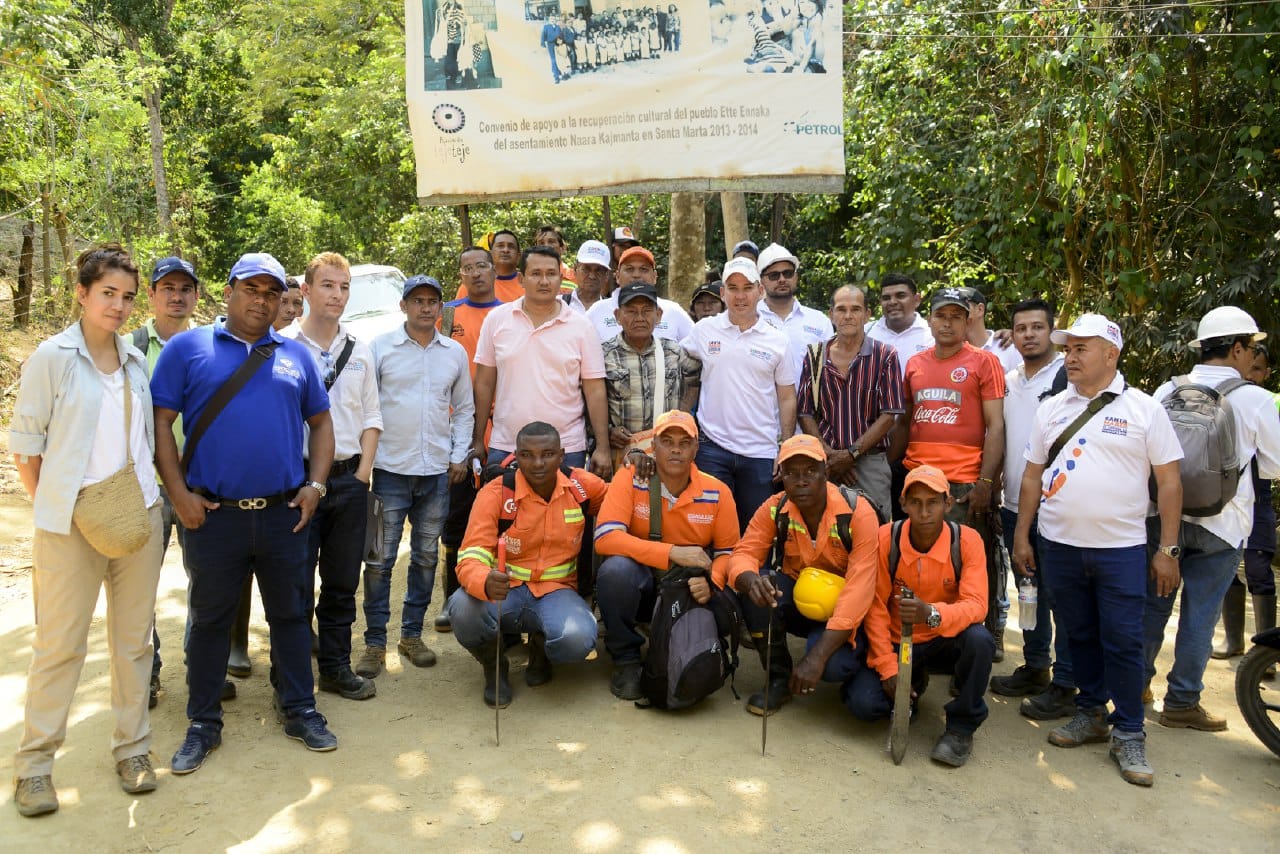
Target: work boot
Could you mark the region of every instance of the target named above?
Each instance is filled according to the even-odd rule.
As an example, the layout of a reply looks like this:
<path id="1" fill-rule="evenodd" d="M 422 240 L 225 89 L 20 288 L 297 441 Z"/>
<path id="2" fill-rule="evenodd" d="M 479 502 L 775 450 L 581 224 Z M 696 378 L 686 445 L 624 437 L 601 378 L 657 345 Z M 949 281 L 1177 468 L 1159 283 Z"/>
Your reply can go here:
<path id="1" fill-rule="evenodd" d="M 333 671 L 321 671 L 318 682 L 318 686 L 321 691 L 336 693 L 347 699 L 356 700 L 364 700 L 376 696 L 376 684 L 373 680 L 356 675 L 348 665 Z"/>
<path id="2" fill-rule="evenodd" d="M 445 608 L 435 617 L 433 625 L 436 632 L 443 633 L 447 633 L 452 632 L 451 617 L 446 603 Z"/>
<path id="3" fill-rule="evenodd" d="M 1153 770 L 1145 758 L 1145 733 L 1117 733 L 1111 738 L 1109 754 L 1118 763 L 1123 779 L 1132 784 L 1147 787 L 1153 786 Z"/>
<path id="4" fill-rule="evenodd" d="M 610 682 L 610 690 L 615 697 L 624 700 L 638 700 L 642 698 L 642 681 L 643 665 L 639 662 L 630 662 L 615 665 Z"/>
<path id="5" fill-rule="evenodd" d="M 789 683 L 792 670 L 792 659 L 787 643 L 786 633 L 780 625 L 775 624 L 772 635 L 772 644 L 766 644 L 764 636 L 756 638 L 757 653 L 763 666 L 768 658 L 769 669 L 766 675 L 767 679 L 765 690 L 751 694 L 747 702 L 747 709 L 750 713 L 762 716 L 773 714 L 791 698 Z"/>
<path id="6" fill-rule="evenodd" d="M 1067 723 L 1051 731 L 1048 737 L 1049 743 L 1061 747 L 1077 747 L 1083 744 L 1108 741 L 1112 729 L 1106 720 L 1107 714 L 1105 706 L 1093 709 L 1077 709 L 1075 716 Z"/>
<path id="7" fill-rule="evenodd" d="M 1051 720 L 1072 716 L 1075 709 L 1075 698 L 1078 692 L 1075 688 L 1051 683 L 1043 692 L 1035 696 L 1024 699 L 1020 705 L 1020 714 L 1034 720 Z"/>
<path id="8" fill-rule="evenodd" d="M 400 655 L 408 659 L 414 666 L 422 668 L 433 666 L 437 660 L 436 653 L 427 647 L 420 637 L 402 637 L 398 643 L 397 650 Z"/>
<path id="9" fill-rule="evenodd" d="M 384 667 L 386 651 L 384 646 L 374 646 L 366 645 L 364 651 L 359 659 L 355 668 L 355 673 L 359 676 L 369 679 L 373 679 L 380 675 Z"/>
<path id="10" fill-rule="evenodd" d="M 242 590 L 235 621 L 231 631 L 230 648 L 227 669 L 228 674 L 237 678 L 247 678 L 251 675 L 252 667 L 248 654 L 248 635 L 252 590 L 252 579 L 248 578 Z"/>
<path id="11" fill-rule="evenodd" d="M 455 591 L 457 586 L 456 575 L 456 568 L 458 560 L 458 549 L 450 546 L 442 546 L 445 568 L 442 580 L 442 586 L 444 590 L 444 604 L 440 613 L 434 620 L 434 630 L 441 633 L 448 633 L 452 631 L 451 616 L 449 610 L 448 599 Z"/>
<path id="12" fill-rule="evenodd" d="M 1224 631 L 1224 638 L 1222 643 L 1214 646 L 1211 653 L 1212 658 L 1220 660 L 1242 656 L 1244 652 L 1245 586 L 1234 582 L 1228 589 L 1224 597 L 1222 609 L 1222 623 Z"/>
<path id="13" fill-rule="evenodd" d="M 1046 689 L 1051 681 L 1050 670 L 1033 668 L 1026 665 L 1018 666 L 1011 675 L 991 677 L 990 686 L 993 693 L 1003 696 L 1015 697 L 1038 694 Z"/>
<path id="14" fill-rule="evenodd" d="M 57 795 L 52 783 L 51 775 L 40 775 L 16 780 L 14 800 L 20 815 L 27 817 L 33 817 L 52 813 L 58 810 L 59 806 Z"/>
<path id="15" fill-rule="evenodd" d="M 992 663 L 999 663 L 1003 661 L 1005 656 L 1004 641 L 1005 630 L 1003 626 L 993 631 L 992 634 L 995 641 L 995 647 L 992 656 Z"/>
<path id="16" fill-rule="evenodd" d="M 1166 706 L 1160 715 L 1158 721 L 1163 726 L 1171 728 L 1188 728 L 1208 732 L 1218 732 L 1225 731 L 1228 727 L 1226 719 L 1211 714 L 1198 703 L 1191 707 L 1183 709 L 1170 709 Z"/>
<path id="17" fill-rule="evenodd" d="M 495 638 L 482 646 L 469 651 L 482 666 L 484 674 L 483 700 L 488 707 L 506 708 L 511 702 L 511 687 L 508 679 L 509 665 L 504 650 L 500 651 L 500 639 Z"/>
<path id="18" fill-rule="evenodd" d="M 954 767 L 961 767 L 969 760 L 972 751 L 973 739 L 972 734 L 965 734 L 953 731 L 948 729 L 937 741 L 930 755 L 932 760 Z"/>
<path id="19" fill-rule="evenodd" d="M 525 684 L 530 687 L 536 687 L 548 683 L 552 678 L 552 666 L 545 652 L 545 634 L 541 632 L 534 632 L 529 635 L 528 650 L 528 661 L 525 673 Z"/>

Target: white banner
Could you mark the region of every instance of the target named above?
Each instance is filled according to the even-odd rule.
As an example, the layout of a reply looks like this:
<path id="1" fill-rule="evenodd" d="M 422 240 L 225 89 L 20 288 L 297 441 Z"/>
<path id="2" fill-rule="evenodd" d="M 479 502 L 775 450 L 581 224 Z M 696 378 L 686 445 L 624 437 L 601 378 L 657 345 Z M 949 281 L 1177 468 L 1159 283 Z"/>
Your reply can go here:
<path id="1" fill-rule="evenodd" d="M 437 204 L 592 193 L 677 190 L 840 191 L 844 176 L 841 5 L 833 0 L 682 0 L 664 3 L 634 0 L 406 0 L 407 101 L 417 164 L 418 194 L 424 203 Z"/>

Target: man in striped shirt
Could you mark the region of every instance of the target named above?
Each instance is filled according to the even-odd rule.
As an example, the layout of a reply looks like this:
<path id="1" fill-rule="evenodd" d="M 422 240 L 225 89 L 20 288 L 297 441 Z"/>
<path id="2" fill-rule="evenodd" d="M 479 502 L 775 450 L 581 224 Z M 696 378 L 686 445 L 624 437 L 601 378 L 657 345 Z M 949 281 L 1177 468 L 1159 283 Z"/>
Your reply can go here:
<path id="1" fill-rule="evenodd" d="M 883 520 L 888 518 L 891 502 L 891 473 L 886 453 L 895 417 L 905 411 L 899 362 L 893 347 L 867 337 L 864 328 L 868 315 L 865 289 L 855 285 L 845 285 L 834 292 L 830 316 L 836 335 L 823 344 L 809 346 L 802 367 L 798 395 L 798 422 L 802 431 L 822 440 L 828 459 L 828 476 L 834 483 L 856 487 L 868 496 Z"/>

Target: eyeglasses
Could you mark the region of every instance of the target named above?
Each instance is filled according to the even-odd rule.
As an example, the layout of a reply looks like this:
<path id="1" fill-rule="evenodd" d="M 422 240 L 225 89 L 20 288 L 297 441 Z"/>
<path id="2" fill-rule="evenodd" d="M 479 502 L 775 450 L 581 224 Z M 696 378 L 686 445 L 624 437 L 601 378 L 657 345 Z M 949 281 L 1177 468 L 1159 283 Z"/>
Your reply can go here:
<path id="1" fill-rule="evenodd" d="M 782 279 L 791 279 L 796 277 L 796 270 L 792 268 L 790 269 L 770 271 L 764 274 L 764 278 L 770 281 L 778 281 Z"/>
<path id="2" fill-rule="evenodd" d="M 463 276 L 474 274 L 473 273 L 486 271 L 492 268 L 493 264 L 487 261 L 482 261 L 462 267 L 460 271 Z"/>

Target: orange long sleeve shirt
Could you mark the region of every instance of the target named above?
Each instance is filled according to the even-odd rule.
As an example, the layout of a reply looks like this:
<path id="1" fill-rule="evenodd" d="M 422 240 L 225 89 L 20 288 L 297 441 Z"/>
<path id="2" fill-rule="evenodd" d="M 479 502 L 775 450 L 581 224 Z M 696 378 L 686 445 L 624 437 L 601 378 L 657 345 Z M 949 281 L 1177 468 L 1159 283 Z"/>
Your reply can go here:
<path id="1" fill-rule="evenodd" d="M 845 577 L 846 584 L 839 595 L 833 614 L 826 624 L 827 630 L 851 631 L 850 644 L 855 644 L 856 630 L 865 620 L 874 597 L 877 560 L 877 516 L 867 501 L 857 501 L 857 509 L 851 509 L 837 486 L 828 483 L 826 508 L 820 521 L 816 538 L 812 539 L 798 510 L 793 507 L 786 509 L 790 522 L 784 553 L 782 571 L 794 580 L 804 568 L 812 567 Z M 727 565 L 727 584 L 732 587 L 743 572 L 758 572 L 767 560 L 776 537 L 776 516 L 780 502 L 785 502 L 785 491 L 774 495 L 756 511 Z M 850 523 L 852 551 L 846 551 L 838 533 L 836 516 L 852 512 Z"/>
<path id="2" fill-rule="evenodd" d="M 534 596 L 539 597 L 559 588 L 577 589 L 577 561 L 586 524 L 581 508 L 579 491 L 563 472 L 557 472 L 557 482 L 549 501 L 545 501 L 533 491 L 521 473 L 516 472 L 514 498 L 517 507 L 515 519 L 504 535 L 506 543 L 506 570 L 512 578 L 512 587 L 528 583 Z M 498 523 L 501 515 L 502 478 L 496 478 L 480 489 L 473 506 L 459 554 L 457 573 L 461 585 L 476 599 L 486 600 L 485 581 L 491 569 L 500 568 L 497 564 Z M 575 470 L 574 475 L 585 490 L 590 514 L 598 513 L 607 487 L 604 481 L 584 470 Z"/>
<path id="3" fill-rule="evenodd" d="M 892 523 L 880 526 L 878 570 L 875 581 L 875 600 L 865 620 L 869 644 L 868 663 L 884 680 L 898 673 L 898 658 L 893 647 L 901 640 L 901 619 L 898 605 L 894 598 L 901 584 L 910 588 L 917 598 L 934 605 L 941 616 L 941 623 L 936 630 L 920 623 L 913 626 L 913 642 L 920 643 L 939 637 L 955 637 L 971 625 L 983 621 L 986 616 L 987 581 L 985 549 L 980 535 L 972 528 L 961 524 L 961 571 L 958 585 L 951 559 L 951 532 L 946 525 L 932 547 L 925 554 L 916 550 L 910 542 L 910 520 L 904 523 L 901 534 L 900 557 L 895 583 L 891 585 L 888 563 Z"/>
<path id="4" fill-rule="evenodd" d="M 661 502 L 661 541 L 650 540 L 649 486 L 636 484 L 629 468 L 618 472 L 610 484 L 597 520 L 595 543 L 597 553 L 604 555 L 625 555 L 644 565 L 665 571 L 669 566 L 672 547 L 687 545 L 712 548 L 712 576 L 723 578 L 726 574 L 725 566 L 739 536 L 735 502 L 729 489 L 721 481 L 691 466 L 690 482 L 672 504 L 666 497 Z"/>

